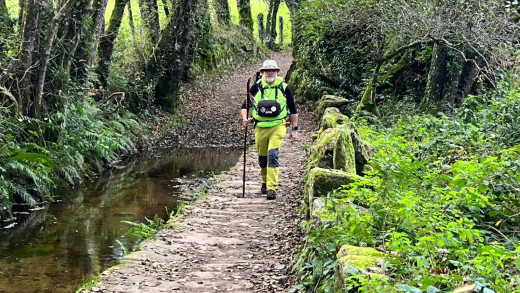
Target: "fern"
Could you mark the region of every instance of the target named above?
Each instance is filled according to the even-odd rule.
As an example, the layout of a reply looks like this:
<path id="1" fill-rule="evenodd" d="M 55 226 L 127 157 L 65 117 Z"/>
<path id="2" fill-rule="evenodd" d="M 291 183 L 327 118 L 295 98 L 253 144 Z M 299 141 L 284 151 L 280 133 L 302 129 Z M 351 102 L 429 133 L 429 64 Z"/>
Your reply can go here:
<path id="1" fill-rule="evenodd" d="M 44 121 L 21 115 L 19 120 L 9 120 L 0 116 L 0 154 L 0 218 L 8 216 L 14 201 L 20 201 L 32 205 L 49 195 L 56 185 L 61 184 L 74 185 L 79 182 L 92 171 L 102 172 L 107 165 L 115 161 L 119 160 L 120 156 L 135 153 L 137 149 L 133 140 L 143 130 L 134 114 L 126 110 L 122 110 L 112 114 L 104 113 L 91 98 L 86 97 L 80 102 L 75 101 L 65 106 L 64 112 L 51 114 L 48 120 Z"/>
<path id="2" fill-rule="evenodd" d="M 37 202 L 32 195 L 28 193 L 24 186 L 23 186 L 19 184 L 7 181 L 6 180 L 6 185 L 7 193 L 12 195 L 12 199 L 15 195 L 19 196 L 21 200 L 29 206 L 34 208 L 37 204 Z"/>

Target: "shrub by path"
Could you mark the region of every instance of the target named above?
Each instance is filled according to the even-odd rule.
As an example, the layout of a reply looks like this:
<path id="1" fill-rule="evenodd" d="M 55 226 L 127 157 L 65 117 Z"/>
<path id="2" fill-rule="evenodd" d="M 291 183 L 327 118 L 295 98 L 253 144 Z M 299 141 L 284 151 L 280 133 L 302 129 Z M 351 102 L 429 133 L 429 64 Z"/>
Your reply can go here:
<path id="1" fill-rule="evenodd" d="M 176 221 L 173 227 L 160 232 L 153 238 L 142 243 L 139 251 L 126 256 L 120 265 L 113 267 L 102 274 L 101 282 L 90 292 L 287 292 L 292 285 L 293 276 L 290 272 L 290 263 L 302 239 L 299 211 L 302 189 L 301 177 L 307 158 L 303 146 L 311 144 L 311 136 L 316 130 L 314 114 L 301 107 L 299 140 L 292 144 L 288 141 L 288 134 L 281 151 L 280 192 L 276 201 L 267 201 L 260 191 L 261 180 L 257 163 L 257 153 L 253 146 L 249 147 L 247 154 L 247 174 L 246 197 L 242 199 L 242 157 L 236 166 L 219 178 L 206 197 L 189 206 L 181 218 Z M 235 115 L 239 117 L 238 99 L 229 105 Z M 229 86 L 228 90 L 239 92 L 239 89 Z M 240 119 L 230 119 L 239 123 Z M 218 103 L 226 102 L 219 99 Z"/>

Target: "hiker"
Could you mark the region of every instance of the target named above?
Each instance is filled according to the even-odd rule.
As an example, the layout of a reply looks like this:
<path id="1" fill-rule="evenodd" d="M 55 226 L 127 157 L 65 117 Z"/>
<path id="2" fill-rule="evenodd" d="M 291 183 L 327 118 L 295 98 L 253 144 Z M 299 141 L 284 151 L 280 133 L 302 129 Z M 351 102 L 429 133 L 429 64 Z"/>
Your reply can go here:
<path id="1" fill-rule="evenodd" d="M 291 126 L 290 135 L 290 141 L 293 142 L 297 139 L 298 123 L 298 117 L 297 110 L 293 94 L 288 86 L 278 74 L 280 70 L 275 60 L 266 60 L 260 70 L 261 77 L 250 89 L 251 99 L 248 100 L 252 109 L 252 119 L 248 119 L 247 115 L 248 113 L 246 102 L 242 105 L 241 114 L 245 128 L 253 121 L 255 125 L 255 142 L 259 158 L 258 159 L 261 170 L 262 182 L 261 192 L 266 195 L 267 200 L 272 200 L 276 199 L 276 192 L 278 188 L 279 165 L 279 155 L 282 143 L 287 130 L 286 121 L 286 116 L 289 114 Z"/>

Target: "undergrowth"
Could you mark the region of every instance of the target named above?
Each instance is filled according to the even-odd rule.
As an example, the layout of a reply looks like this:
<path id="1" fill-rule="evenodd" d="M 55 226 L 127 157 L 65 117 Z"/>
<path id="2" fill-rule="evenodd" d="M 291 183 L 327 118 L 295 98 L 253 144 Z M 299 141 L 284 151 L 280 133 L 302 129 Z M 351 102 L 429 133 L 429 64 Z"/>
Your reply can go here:
<path id="1" fill-rule="evenodd" d="M 0 119 L 0 126 L 3 130 L 0 134 L 0 209 L 0 218 L 12 217 L 12 204 L 17 203 L 33 207 L 43 201 L 52 200 L 95 172 L 102 172 L 106 166 L 116 163 L 124 156 L 136 153 L 137 149 L 133 141 L 141 135 L 142 128 L 135 115 L 125 109 L 117 109 L 111 105 L 104 105 L 105 111 L 101 111 L 98 103 L 89 99 L 69 103 L 62 112 L 56 113 L 42 120 L 21 116 L 14 120 L 4 109 Z"/>
<path id="2" fill-rule="evenodd" d="M 452 292 L 456 288 L 468 283 L 476 284 L 481 292 L 520 292 L 520 246 L 518 226 L 520 222 L 520 93 L 516 90 L 500 89 L 494 93 L 471 97 L 453 116 L 439 115 L 411 115 L 401 114 L 388 116 L 387 120 L 369 124 L 365 118 L 356 118 L 361 134 L 377 151 L 369 163 L 373 169 L 360 181 L 345 186 L 333 194 L 325 196 L 328 210 L 323 219 L 330 225 L 310 234 L 296 266 L 301 276 L 300 283 L 292 291 L 317 292 L 334 292 L 334 272 L 328 265 L 335 261 L 337 248 L 344 244 L 366 247 L 378 247 L 399 258 L 399 262 L 386 268 L 384 275 L 352 273 L 346 281 L 345 292 Z"/>

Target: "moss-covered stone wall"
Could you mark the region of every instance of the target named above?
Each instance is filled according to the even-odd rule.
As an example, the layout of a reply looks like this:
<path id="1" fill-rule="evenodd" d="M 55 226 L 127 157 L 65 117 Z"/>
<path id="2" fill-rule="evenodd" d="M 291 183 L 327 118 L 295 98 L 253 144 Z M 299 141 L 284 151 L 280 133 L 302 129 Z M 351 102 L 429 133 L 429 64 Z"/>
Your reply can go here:
<path id="1" fill-rule="evenodd" d="M 348 101 L 340 97 L 324 96 L 318 103 L 320 123 L 320 129 L 311 148 L 311 152 L 306 171 L 304 191 L 304 196 L 302 203 L 306 221 L 306 233 L 310 234 L 320 230 L 330 228 L 332 216 L 331 211 L 345 209 L 345 206 L 355 206 L 353 202 L 343 201 L 335 201 L 331 202 L 330 198 L 342 198 L 342 193 L 337 190 L 355 182 L 367 180 L 362 177 L 363 171 L 369 164 L 370 157 L 374 154 L 372 148 L 365 142 L 360 137 L 356 127 L 351 121 L 336 108 L 325 106 L 331 104 L 342 106 Z M 380 267 L 384 263 L 391 263 L 397 261 L 396 257 L 369 247 L 357 247 L 342 243 L 330 243 L 337 246 L 337 253 L 335 257 L 335 264 L 333 285 L 335 292 L 347 292 L 345 281 L 348 277 L 358 274 L 380 274 L 385 277 Z M 313 257 L 304 249 L 299 257 L 301 259 L 308 259 Z M 356 206 L 357 210 L 366 210 L 362 206 Z M 343 206 L 330 208 L 330 204 Z"/>

